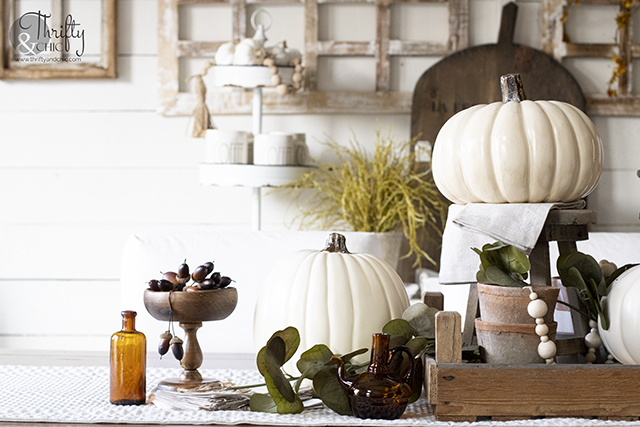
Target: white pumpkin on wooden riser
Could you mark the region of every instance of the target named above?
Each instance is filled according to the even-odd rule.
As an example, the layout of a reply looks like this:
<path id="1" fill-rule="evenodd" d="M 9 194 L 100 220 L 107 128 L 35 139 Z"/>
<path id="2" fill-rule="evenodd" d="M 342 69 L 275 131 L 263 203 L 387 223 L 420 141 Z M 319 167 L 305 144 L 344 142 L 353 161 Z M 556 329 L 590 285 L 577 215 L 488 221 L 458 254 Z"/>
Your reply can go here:
<path id="1" fill-rule="evenodd" d="M 347 251 L 344 236 L 332 232 L 324 250 L 304 250 L 295 252 L 282 259 L 271 271 L 259 296 L 256 307 L 254 323 L 254 344 L 257 351 L 265 345 L 273 333 L 292 325 L 299 330 L 301 339 L 298 354 L 291 359 L 295 363 L 301 353 L 316 344 L 326 344 L 333 352 L 342 354 L 371 345 L 372 333 L 381 332 L 382 328 L 389 320 L 400 317 L 410 303 L 402 280 L 389 264 L 373 255 L 365 254 L 352 254 Z M 360 360 L 367 360 L 368 355 L 360 356 Z M 293 369 L 293 364 L 289 364 L 288 373 Z"/>
<path id="2" fill-rule="evenodd" d="M 432 162 L 432 170 L 435 183 L 444 196 L 455 203 L 520 203 L 569 202 L 577 200 L 591 193 L 599 181 L 602 171 L 603 154 L 602 143 L 595 126 L 586 114 L 570 104 L 556 101 L 526 101 L 519 74 L 512 74 L 501 78 L 503 102 L 474 106 L 459 112 L 448 120 L 441 129 L 434 144 Z"/>
<path id="3" fill-rule="evenodd" d="M 605 312 L 608 316 L 609 330 L 603 330 L 599 321 L 599 334 L 607 350 L 620 362 L 624 364 L 640 364 L 640 266 L 636 266 L 621 274 L 612 284 L 608 295 L 602 299 L 602 305 Z"/>

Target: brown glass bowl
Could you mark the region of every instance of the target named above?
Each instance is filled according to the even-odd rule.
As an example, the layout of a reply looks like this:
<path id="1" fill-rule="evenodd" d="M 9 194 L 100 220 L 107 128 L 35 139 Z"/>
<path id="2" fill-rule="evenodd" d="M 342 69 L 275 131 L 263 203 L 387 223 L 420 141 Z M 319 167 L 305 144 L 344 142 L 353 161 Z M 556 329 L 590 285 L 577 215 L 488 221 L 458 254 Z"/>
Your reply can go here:
<path id="1" fill-rule="evenodd" d="M 169 292 L 144 290 L 144 303 L 147 310 L 156 320 L 167 321 L 171 320 L 185 323 L 222 320 L 229 316 L 234 310 L 237 304 L 237 288 L 222 288 L 224 289 L 204 290 L 194 292 L 176 291 Z M 171 315 L 171 308 L 174 313 Z"/>

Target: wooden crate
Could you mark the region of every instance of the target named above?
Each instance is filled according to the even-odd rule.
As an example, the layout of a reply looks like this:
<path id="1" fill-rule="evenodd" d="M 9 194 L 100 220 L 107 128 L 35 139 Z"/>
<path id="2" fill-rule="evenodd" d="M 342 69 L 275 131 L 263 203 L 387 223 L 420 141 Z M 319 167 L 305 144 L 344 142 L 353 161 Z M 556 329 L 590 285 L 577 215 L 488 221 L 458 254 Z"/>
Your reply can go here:
<path id="1" fill-rule="evenodd" d="M 479 419 L 508 420 L 547 417 L 583 417 L 613 420 L 638 420 L 640 416 L 640 366 L 613 364 L 499 365 L 462 363 L 461 350 L 460 315 L 454 312 L 439 312 L 436 317 L 436 359 L 426 359 L 425 384 L 430 404 L 434 405 L 435 418 L 440 421 L 475 421 Z"/>

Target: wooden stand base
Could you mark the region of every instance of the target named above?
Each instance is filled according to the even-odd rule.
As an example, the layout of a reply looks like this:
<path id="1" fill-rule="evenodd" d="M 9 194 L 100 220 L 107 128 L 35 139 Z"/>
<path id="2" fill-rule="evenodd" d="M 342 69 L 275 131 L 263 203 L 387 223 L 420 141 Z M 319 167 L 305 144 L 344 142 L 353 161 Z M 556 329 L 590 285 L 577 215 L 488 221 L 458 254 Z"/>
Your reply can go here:
<path id="1" fill-rule="evenodd" d="M 171 391 L 190 390 L 207 388 L 209 383 L 219 383 L 219 381 L 209 378 L 203 379 L 201 376 L 199 381 L 189 380 L 182 380 L 182 379 L 173 377 L 164 380 L 158 383 L 157 389 L 162 390 Z"/>

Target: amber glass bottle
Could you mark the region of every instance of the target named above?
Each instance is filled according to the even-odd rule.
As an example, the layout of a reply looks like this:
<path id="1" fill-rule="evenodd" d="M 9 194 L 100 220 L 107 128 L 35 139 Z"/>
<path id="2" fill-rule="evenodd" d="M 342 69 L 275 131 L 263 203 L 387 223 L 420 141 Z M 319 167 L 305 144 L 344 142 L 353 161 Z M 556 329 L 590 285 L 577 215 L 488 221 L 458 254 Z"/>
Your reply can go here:
<path id="1" fill-rule="evenodd" d="M 122 330 L 112 335 L 110 353 L 110 402 L 118 405 L 137 405 L 144 404 L 146 400 L 146 338 L 144 334 L 135 330 L 136 311 L 122 311 L 123 321 Z"/>

